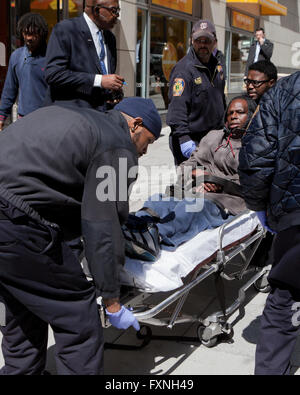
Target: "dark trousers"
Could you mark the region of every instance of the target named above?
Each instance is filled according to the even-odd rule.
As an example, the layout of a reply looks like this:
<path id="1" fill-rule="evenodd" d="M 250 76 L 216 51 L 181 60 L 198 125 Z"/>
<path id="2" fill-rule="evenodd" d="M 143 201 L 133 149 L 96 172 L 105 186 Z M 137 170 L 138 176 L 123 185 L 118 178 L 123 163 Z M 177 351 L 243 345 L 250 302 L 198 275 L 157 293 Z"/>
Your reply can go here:
<path id="1" fill-rule="evenodd" d="M 187 158 L 183 156 L 182 151 L 181 153 L 180 145 L 178 139 L 178 137 L 176 137 L 171 133 L 169 137 L 169 146 L 173 154 L 174 160 L 176 166 L 180 165 L 183 161 L 187 160 Z"/>
<path id="2" fill-rule="evenodd" d="M 56 354 L 56 365 L 58 374 L 72 375 L 94 375 L 103 373 L 103 340 L 102 329 L 98 312 L 94 287 L 86 279 L 76 255 L 62 237 L 60 230 L 36 222 L 21 214 L 9 220 L 0 220 L 0 300 L 5 304 L 6 314 L 6 326 L 0 327 L 3 335 L 2 348 L 5 364 L 0 374 L 41 374 L 45 368 L 48 333 L 48 323 L 54 332 Z"/>
<path id="3" fill-rule="evenodd" d="M 300 309 L 300 289 L 294 281 L 294 276 L 299 277 L 297 272 L 300 268 L 300 227 L 296 226 L 281 232 L 275 237 L 273 245 L 273 257 L 274 261 L 272 269 L 269 276 L 269 281 L 273 289 L 268 296 L 261 320 L 260 334 L 256 349 L 255 372 L 256 375 L 284 375 L 290 373 L 290 358 L 294 349 L 299 331 L 299 321 L 300 313 L 296 311 Z"/>

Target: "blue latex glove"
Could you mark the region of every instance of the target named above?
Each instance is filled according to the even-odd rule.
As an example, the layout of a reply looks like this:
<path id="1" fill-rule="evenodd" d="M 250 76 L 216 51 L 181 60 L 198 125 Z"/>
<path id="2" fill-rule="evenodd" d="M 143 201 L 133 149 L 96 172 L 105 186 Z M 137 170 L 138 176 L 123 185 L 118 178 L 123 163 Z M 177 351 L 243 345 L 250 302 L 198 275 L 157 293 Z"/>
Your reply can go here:
<path id="1" fill-rule="evenodd" d="M 119 329 L 126 329 L 132 325 L 136 331 L 140 331 L 140 326 L 137 320 L 131 312 L 126 308 L 122 305 L 120 310 L 119 311 L 115 313 L 111 313 L 106 310 L 106 314 L 111 325 Z"/>
<path id="2" fill-rule="evenodd" d="M 273 231 L 271 228 L 270 229 L 267 223 L 267 216 L 265 211 L 256 211 L 257 216 L 259 220 L 261 223 L 261 224 L 265 229 L 274 234 L 278 232 Z"/>
<path id="3" fill-rule="evenodd" d="M 190 140 L 184 143 L 180 144 L 180 148 L 183 156 L 186 156 L 184 157 L 188 158 L 190 157 L 192 152 L 196 149 L 196 145 L 194 141 L 192 140 Z"/>

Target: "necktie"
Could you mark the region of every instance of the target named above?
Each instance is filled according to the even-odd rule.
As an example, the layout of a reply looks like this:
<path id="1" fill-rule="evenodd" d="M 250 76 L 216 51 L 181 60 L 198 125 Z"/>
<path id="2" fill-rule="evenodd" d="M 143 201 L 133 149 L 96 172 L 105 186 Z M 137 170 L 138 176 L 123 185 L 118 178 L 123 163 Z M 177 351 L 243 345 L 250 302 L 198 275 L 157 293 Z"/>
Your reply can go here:
<path id="1" fill-rule="evenodd" d="M 98 33 L 100 48 L 101 49 L 99 57 L 100 63 L 100 65 L 101 71 L 103 75 L 107 74 L 107 71 L 104 60 L 105 58 L 105 51 L 103 38 L 102 33 L 99 29 Z"/>

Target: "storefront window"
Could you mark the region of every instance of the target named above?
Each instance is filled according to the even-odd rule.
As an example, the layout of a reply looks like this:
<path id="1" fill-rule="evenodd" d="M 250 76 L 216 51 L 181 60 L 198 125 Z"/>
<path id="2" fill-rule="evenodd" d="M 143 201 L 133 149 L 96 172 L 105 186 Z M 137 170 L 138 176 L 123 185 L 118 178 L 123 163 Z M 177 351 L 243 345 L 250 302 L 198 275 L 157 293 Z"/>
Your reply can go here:
<path id="1" fill-rule="evenodd" d="M 21 16 L 29 12 L 38 13 L 42 15 L 46 20 L 48 24 L 49 30 L 49 35 L 54 25 L 57 23 L 57 5 L 60 2 L 56 0 L 17 0 L 15 1 L 11 1 L 10 15 L 11 23 L 11 49 L 13 50 L 20 46 L 21 44 L 20 40 L 17 38 L 17 34 L 16 30 L 17 24 Z"/>
<path id="2" fill-rule="evenodd" d="M 74 17 L 81 16 L 83 12 L 83 1 L 81 0 L 73 0 L 71 1 L 69 0 L 68 7 L 68 17 Z"/>
<path id="3" fill-rule="evenodd" d="M 57 5 L 61 10 L 63 5 L 61 1 L 53 0 L 55 1 L 45 0 L 32 0 L 34 1 L 30 1 L 30 12 L 38 13 L 42 15 L 44 17 L 48 24 L 49 30 L 51 32 L 53 27 L 57 22 L 57 13 L 58 15 Z"/>
<path id="4" fill-rule="evenodd" d="M 190 22 L 173 17 L 157 14 L 151 14 L 150 57 L 150 68 L 149 91 L 149 95 L 153 100 L 160 111 L 168 108 L 168 98 L 169 80 L 171 71 L 174 66 L 187 52 L 189 44 L 190 30 Z"/>
<path id="5" fill-rule="evenodd" d="M 231 44 L 231 57 L 230 80 L 230 92 L 240 92 L 243 88 L 243 80 L 246 64 L 248 58 L 249 50 L 251 43 L 252 36 L 247 34 L 239 33 L 232 32 L 231 37 L 232 35 Z"/>
<path id="6" fill-rule="evenodd" d="M 136 55 L 136 96 L 145 97 L 147 96 L 146 85 L 147 87 L 147 27 L 146 29 L 147 23 L 147 11 L 138 9 L 137 14 L 137 32 Z"/>
<path id="7" fill-rule="evenodd" d="M 225 35 L 225 48 L 227 64 L 229 67 L 228 89 L 229 93 L 235 93 L 240 92 L 245 88 L 243 82 L 244 74 L 248 57 L 249 51 L 252 42 L 254 29 L 258 24 L 258 19 L 250 15 L 239 12 L 233 9 L 227 9 L 226 14 L 226 25 L 227 27 Z"/>
<path id="8" fill-rule="evenodd" d="M 62 19 L 69 17 L 73 17 L 81 15 L 83 10 L 83 0 L 11 0 L 10 5 L 11 31 L 11 46 L 13 50 L 20 46 L 21 44 L 16 35 L 16 29 L 17 23 L 21 16 L 28 12 L 39 13 L 44 17 L 48 24 L 49 30 L 49 36 L 50 36 L 52 29 L 57 22 Z"/>

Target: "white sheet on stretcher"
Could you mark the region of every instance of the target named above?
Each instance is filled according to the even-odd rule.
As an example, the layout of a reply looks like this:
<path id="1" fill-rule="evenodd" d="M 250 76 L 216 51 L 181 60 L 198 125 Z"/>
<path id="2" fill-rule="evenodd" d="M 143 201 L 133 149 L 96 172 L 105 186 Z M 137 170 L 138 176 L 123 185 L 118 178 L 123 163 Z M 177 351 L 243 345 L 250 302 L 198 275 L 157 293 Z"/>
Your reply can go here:
<path id="1" fill-rule="evenodd" d="M 174 251 L 169 251 L 163 247 L 160 258 L 154 262 L 149 262 L 127 258 L 123 269 L 121 273 L 121 284 L 133 286 L 148 292 L 164 292 L 173 290 L 183 285 L 182 279 L 187 275 L 200 263 L 215 253 L 219 248 L 219 228 L 204 230 L 193 238 L 180 246 Z M 226 226 L 222 246 L 224 247 L 250 234 L 257 226 L 259 222 L 255 213 L 251 212 L 242 216 L 231 224 Z"/>

